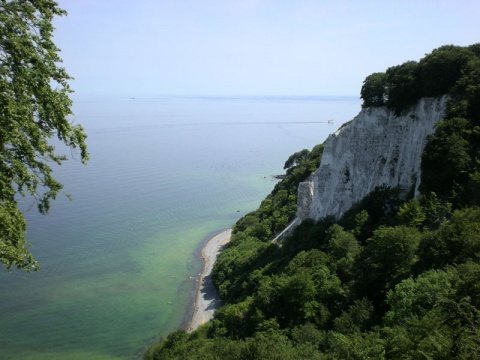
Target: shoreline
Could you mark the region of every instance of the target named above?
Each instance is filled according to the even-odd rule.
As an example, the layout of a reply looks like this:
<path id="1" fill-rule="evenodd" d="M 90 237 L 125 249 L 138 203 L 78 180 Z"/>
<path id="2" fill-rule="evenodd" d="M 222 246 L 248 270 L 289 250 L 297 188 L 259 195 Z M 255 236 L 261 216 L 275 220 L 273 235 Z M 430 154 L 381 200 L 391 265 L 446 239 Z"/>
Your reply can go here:
<path id="1" fill-rule="evenodd" d="M 212 319 L 215 311 L 220 306 L 221 301 L 217 292 L 213 285 L 211 274 L 213 267 L 218 255 L 226 244 L 230 241 L 232 231 L 230 228 L 229 230 L 225 230 L 209 239 L 200 252 L 203 262 L 203 269 L 198 280 L 196 292 L 191 319 L 190 320 L 187 325 L 187 331 L 191 332 L 195 330 L 201 325 Z"/>

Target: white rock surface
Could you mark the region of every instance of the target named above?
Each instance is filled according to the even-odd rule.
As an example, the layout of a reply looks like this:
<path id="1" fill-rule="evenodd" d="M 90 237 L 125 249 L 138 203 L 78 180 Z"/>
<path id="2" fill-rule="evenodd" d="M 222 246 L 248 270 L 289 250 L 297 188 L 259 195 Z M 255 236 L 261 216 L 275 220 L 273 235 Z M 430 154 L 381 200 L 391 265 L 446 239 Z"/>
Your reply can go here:
<path id="1" fill-rule="evenodd" d="M 309 179 L 299 185 L 297 217 L 301 220 L 309 218 L 317 220 L 329 215 L 338 218 L 356 202 L 360 200 L 377 187 L 383 185 L 394 187 L 400 185 L 406 192 L 414 186 L 417 193 L 420 180 L 420 169 L 421 155 L 426 142 L 426 137 L 434 131 L 435 124 L 444 117 L 446 107 L 447 95 L 439 98 L 424 98 L 402 116 L 397 117 L 385 107 L 365 108 L 350 123 L 328 137 L 319 168 Z"/>

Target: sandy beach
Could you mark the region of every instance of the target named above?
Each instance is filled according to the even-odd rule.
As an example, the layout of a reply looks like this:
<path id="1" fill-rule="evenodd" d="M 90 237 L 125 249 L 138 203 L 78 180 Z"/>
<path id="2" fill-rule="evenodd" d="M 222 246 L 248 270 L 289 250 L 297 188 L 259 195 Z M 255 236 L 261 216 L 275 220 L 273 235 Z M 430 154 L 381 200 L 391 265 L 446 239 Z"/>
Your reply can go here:
<path id="1" fill-rule="evenodd" d="M 217 257 L 224 245 L 230 241 L 232 229 L 223 232 L 211 238 L 206 244 L 201 251 L 201 255 L 204 263 L 203 270 L 198 281 L 198 285 L 197 292 L 194 304 L 194 308 L 192 318 L 188 326 L 188 330 L 189 332 L 193 331 L 203 324 L 209 321 L 213 316 L 215 310 L 220 306 L 220 300 L 217 292 L 213 285 L 211 275 L 212 269 Z"/>

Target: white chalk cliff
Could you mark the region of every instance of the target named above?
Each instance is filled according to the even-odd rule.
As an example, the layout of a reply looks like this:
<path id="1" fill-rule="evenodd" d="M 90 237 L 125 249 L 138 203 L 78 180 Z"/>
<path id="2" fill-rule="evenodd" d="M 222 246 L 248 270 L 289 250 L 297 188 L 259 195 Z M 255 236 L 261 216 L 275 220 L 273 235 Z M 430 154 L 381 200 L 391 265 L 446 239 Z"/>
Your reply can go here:
<path id="1" fill-rule="evenodd" d="M 315 173 L 298 187 L 298 207 L 297 216 L 300 221 L 309 218 L 317 220 L 329 215 L 338 218 L 355 203 L 359 201 L 377 187 L 383 185 L 391 187 L 401 186 L 407 192 L 414 186 L 417 193 L 420 180 L 420 171 L 421 155 L 425 145 L 427 136 L 433 132 L 437 122 L 444 117 L 446 107 L 447 95 L 439 98 L 424 98 L 401 116 L 397 117 L 385 107 L 365 108 L 349 123 L 327 138 L 320 166 Z"/>

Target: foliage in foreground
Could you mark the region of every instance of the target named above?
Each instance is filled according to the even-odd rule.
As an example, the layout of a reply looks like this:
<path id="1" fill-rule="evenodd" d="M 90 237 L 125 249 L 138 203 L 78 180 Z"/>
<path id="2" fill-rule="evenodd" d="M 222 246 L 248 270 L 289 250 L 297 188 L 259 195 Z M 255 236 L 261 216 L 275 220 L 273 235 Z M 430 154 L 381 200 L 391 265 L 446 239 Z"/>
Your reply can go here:
<path id="1" fill-rule="evenodd" d="M 173 333 L 145 354 L 145 359 L 447 359 L 480 359 L 480 200 L 477 183 L 480 148 L 477 134 L 480 123 L 466 111 L 460 118 L 456 104 L 461 103 L 464 109 L 474 109 L 479 98 L 469 97 L 469 88 L 450 102 L 448 113 L 428 142 L 422 160 L 422 195 L 421 199 L 401 198 L 402 189 L 378 188 L 350 209 L 341 219 L 325 218 L 317 222 L 305 221 L 279 246 L 269 241 L 278 230 L 277 225 L 282 216 L 289 220 L 298 181 L 305 179 L 309 174 L 295 169 L 308 169 L 309 153 L 297 152 L 285 164 L 293 166 L 282 181 L 256 211 L 239 220 L 235 226 L 231 244 L 219 257 L 213 272 L 215 283 L 226 304 L 216 312 L 214 320 L 190 334 L 182 330 Z M 458 88 L 463 77 L 461 71 L 453 88 Z"/>
<path id="2" fill-rule="evenodd" d="M 68 158 L 57 153 L 50 140 L 55 136 L 69 148 L 79 148 L 82 163 L 88 159 L 85 142 L 86 136 L 81 127 L 70 124 L 66 117 L 71 114 L 70 88 L 67 81 L 71 78 L 59 64 L 61 60 L 58 54 L 59 50 L 52 41 L 53 30 L 52 21 L 55 16 L 61 16 L 67 14 L 52 0 L 11 0 L 0 0 L 0 193 L 0 262 L 8 269 L 15 267 L 30 271 L 39 267 L 28 250 L 25 236 L 26 222 L 22 212 L 18 209 L 17 196 L 32 195 L 38 206 L 38 210 L 43 214 L 49 211 L 51 199 L 55 199 L 62 186 L 54 177 L 49 163 L 60 164 Z"/>

